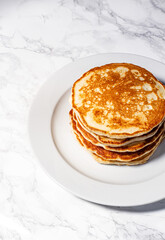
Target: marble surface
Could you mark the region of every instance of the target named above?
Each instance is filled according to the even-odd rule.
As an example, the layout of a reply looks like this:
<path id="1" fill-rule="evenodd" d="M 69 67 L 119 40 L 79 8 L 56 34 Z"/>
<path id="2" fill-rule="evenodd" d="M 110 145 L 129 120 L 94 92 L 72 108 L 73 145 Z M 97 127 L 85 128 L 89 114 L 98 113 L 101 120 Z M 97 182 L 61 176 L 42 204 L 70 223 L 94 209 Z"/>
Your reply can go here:
<path id="1" fill-rule="evenodd" d="M 154 58 L 165 63 L 165 0 L 159 0 L 101 0 L 57 0 L 34 0 L 10 1 L 0 1 L 0 239 L 9 240 L 30 240 L 56 239 L 60 240 L 67 239 L 105 240 L 128 239 L 133 240 L 140 239 L 161 240 L 165 239 L 165 200 L 145 206 L 129 208 L 116 208 L 97 205 L 82 200 L 65 191 L 53 182 L 43 171 L 37 163 L 28 139 L 27 126 L 28 112 L 35 95 L 42 84 L 52 73 L 66 64 L 82 57 L 105 52 L 125 52 L 134 53 Z"/>

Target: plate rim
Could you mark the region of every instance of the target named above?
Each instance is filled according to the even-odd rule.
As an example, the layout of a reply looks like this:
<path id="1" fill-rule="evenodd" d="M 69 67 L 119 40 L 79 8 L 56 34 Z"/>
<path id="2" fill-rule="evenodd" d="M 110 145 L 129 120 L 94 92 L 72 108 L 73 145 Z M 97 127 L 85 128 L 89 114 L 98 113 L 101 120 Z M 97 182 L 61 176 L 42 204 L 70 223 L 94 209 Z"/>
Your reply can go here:
<path id="1" fill-rule="evenodd" d="M 40 165 L 46 174 L 50 177 L 57 183 L 66 190 L 79 197 L 83 199 L 88 201 L 93 202 L 104 205 L 113 206 L 120 206 L 124 207 L 133 206 L 137 206 L 147 204 L 161 200 L 165 197 L 165 191 L 162 190 L 160 194 L 152 196 L 150 200 L 144 200 L 138 199 L 137 201 L 133 201 L 130 199 L 127 201 L 111 201 L 111 199 L 106 200 L 105 201 L 103 197 L 95 199 L 97 197 L 95 192 L 94 196 L 91 196 L 88 188 L 88 191 L 84 193 L 77 191 L 77 187 L 69 187 L 65 182 L 64 178 L 56 175 L 56 177 L 52 176 L 52 172 L 45 168 L 43 162 L 39 159 L 46 155 L 42 156 L 39 152 L 36 142 L 35 136 L 34 135 L 36 125 L 34 126 L 35 121 L 38 116 L 37 116 L 36 112 L 37 108 L 36 107 L 38 103 L 39 99 L 45 90 L 47 85 L 59 74 L 66 69 L 68 69 L 72 66 L 76 64 L 80 64 L 82 62 L 92 58 L 108 56 L 125 56 L 129 57 L 145 59 L 149 61 L 152 61 L 165 67 L 165 64 L 161 62 L 151 58 L 145 56 L 129 53 L 100 53 L 102 54 L 97 54 L 79 59 L 64 66 L 50 76 L 42 85 L 35 96 L 32 103 L 29 111 L 28 124 L 28 132 L 30 144 L 32 148 Z M 110 190 L 114 192 L 119 187 L 120 195 L 124 194 L 123 189 L 125 192 L 125 187 L 129 185 L 119 185 L 119 186 L 111 184 L 107 183 L 103 183 L 96 180 L 90 178 L 78 172 L 63 160 L 62 156 L 59 154 L 56 148 L 56 156 L 61 160 L 61 164 L 60 168 L 64 168 L 66 171 L 66 164 L 70 169 L 72 174 L 74 170 L 75 177 L 78 177 L 79 181 L 80 179 L 83 186 L 82 180 L 86 183 L 90 180 L 91 183 L 90 190 L 94 187 L 104 184 L 104 190 L 107 191 L 107 185 L 112 189 Z M 162 176 L 158 176 L 153 179 L 147 180 L 146 182 L 150 182 L 151 186 L 154 184 L 153 180 L 159 182 L 161 179 L 165 181 L 165 173 L 160 175 Z M 51 137 L 51 141 L 50 145 L 55 149 L 53 140 L 52 135 L 45 132 L 50 141 L 50 135 Z M 142 183 L 143 186 L 144 184 L 143 182 L 130 185 L 130 190 L 134 186 L 138 189 Z M 51 134 L 51 123 L 53 114 L 55 107 L 54 106 L 49 123 L 49 129 Z M 70 184 L 70 185 L 74 183 L 73 179 Z"/>

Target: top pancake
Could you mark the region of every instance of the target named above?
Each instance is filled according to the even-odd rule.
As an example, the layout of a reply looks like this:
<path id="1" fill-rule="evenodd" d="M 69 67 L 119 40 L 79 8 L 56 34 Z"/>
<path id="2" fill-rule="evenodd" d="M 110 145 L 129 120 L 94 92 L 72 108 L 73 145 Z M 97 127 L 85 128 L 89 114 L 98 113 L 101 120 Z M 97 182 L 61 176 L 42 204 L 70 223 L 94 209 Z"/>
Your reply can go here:
<path id="1" fill-rule="evenodd" d="M 72 107 L 88 131 L 104 136 L 123 139 L 121 138 L 140 136 L 150 131 L 155 127 L 162 122 L 165 116 L 165 86 L 157 80 L 150 72 L 145 69 L 135 65 L 127 63 L 113 63 L 94 68 L 85 73 L 84 75 L 73 84 L 72 91 Z"/>

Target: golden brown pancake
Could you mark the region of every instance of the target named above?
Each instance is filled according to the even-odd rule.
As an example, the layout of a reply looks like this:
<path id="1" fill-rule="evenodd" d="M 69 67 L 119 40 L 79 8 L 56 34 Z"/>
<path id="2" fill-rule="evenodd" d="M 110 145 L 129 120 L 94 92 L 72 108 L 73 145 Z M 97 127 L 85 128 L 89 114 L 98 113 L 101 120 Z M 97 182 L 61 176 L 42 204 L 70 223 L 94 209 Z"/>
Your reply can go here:
<path id="1" fill-rule="evenodd" d="M 153 153 L 154 152 L 150 152 L 150 153 L 145 156 L 144 156 L 141 158 L 127 162 L 128 161 L 120 161 L 110 160 L 106 160 L 93 153 L 91 153 L 91 154 L 96 161 L 102 164 L 111 165 L 116 165 L 120 166 L 127 165 L 127 166 L 138 165 L 146 163 L 146 162 L 150 157 Z M 81 145 L 83 146 L 83 145 L 78 135 L 75 132 L 74 136 L 75 134 L 76 138 Z"/>
<path id="2" fill-rule="evenodd" d="M 117 138 L 126 138 L 139 136 L 149 132 L 163 121 L 165 116 L 165 90 L 164 85 L 155 78 L 150 72 L 143 68 L 129 63 L 112 63 L 99 67 L 93 68 L 85 74 L 73 84 L 72 91 L 72 106 L 77 115 L 85 127 L 89 132 L 108 137 Z"/>
<path id="3" fill-rule="evenodd" d="M 92 154 L 94 159 L 98 162 L 102 164 L 111 165 L 116 165 L 120 166 L 127 165 L 127 166 L 140 165 L 146 163 L 149 159 L 156 149 L 155 147 L 154 151 L 152 151 L 148 154 L 145 156 L 144 156 L 141 158 L 127 162 L 115 161 L 110 160 L 104 161 L 106 160 L 100 157 L 95 154 Z"/>
<path id="4" fill-rule="evenodd" d="M 144 157 L 146 157 L 147 154 L 149 154 L 154 151 L 161 141 L 164 135 L 164 133 L 159 136 L 156 141 L 155 141 L 148 146 L 147 146 L 142 149 L 135 152 L 115 152 L 107 150 L 102 147 L 97 146 L 93 144 L 89 141 L 84 138 L 83 136 L 78 130 L 76 126 L 76 122 L 73 119 L 73 115 L 72 117 L 70 113 L 71 121 L 71 123 L 73 131 L 81 144 L 82 145 L 89 151 L 98 156 L 106 161 L 113 161 L 130 162 L 130 161 Z"/>
<path id="5" fill-rule="evenodd" d="M 135 142 L 139 142 L 145 140 L 154 136 L 162 125 L 164 124 L 164 121 L 160 124 L 154 128 L 149 132 L 140 136 L 135 137 L 131 138 L 119 139 L 112 138 L 99 135 L 93 133 L 88 131 L 83 125 L 76 115 L 77 114 L 73 113 L 73 116 L 76 122 L 78 122 L 81 127 L 82 128 L 91 135 L 98 140 L 99 143 L 105 146 L 115 147 L 119 147 L 126 146 Z"/>
<path id="6" fill-rule="evenodd" d="M 145 155 L 141 157 L 131 161 L 124 161 L 110 160 L 106 160 L 99 156 L 93 153 L 91 153 L 91 154 L 95 160 L 99 163 L 107 165 L 112 165 L 125 166 L 123 165 L 129 166 L 140 165 L 146 163 L 153 154 L 157 148 L 159 144 L 157 145 L 156 145 L 154 149 Z M 74 134 L 76 137 L 76 138 L 81 145 L 84 146 L 81 141 L 79 137 L 80 136 L 75 133 L 77 132 L 74 132 Z M 162 140 L 163 138 L 165 136 L 162 136 Z"/>
<path id="7" fill-rule="evenodd" d="M 97 146 L 103 147 L 104 149 L 117 152 L 134 152 L 144 148 L 145 147 L 155 142 L 157 142 L 156 141 L 164 131 L 164 124 L 162 124 L 160 128 L 156 133 L 155 135 L 149 138 L 142 141 L 136 141 L 128 145 L 127 145 L 120 147 L 114 147 L 106 146 L 102 144 L 92 135 L 88 132 L 80 125 L 78 121 L 76 121 L 76 117 L 72 115 L 73 113 L 74 112 L 70 112 L 73 118 L 72 121 L 75 121 L 77 130 L 81 133 L 84 138 L 89 141 L 93 144 Z"/>

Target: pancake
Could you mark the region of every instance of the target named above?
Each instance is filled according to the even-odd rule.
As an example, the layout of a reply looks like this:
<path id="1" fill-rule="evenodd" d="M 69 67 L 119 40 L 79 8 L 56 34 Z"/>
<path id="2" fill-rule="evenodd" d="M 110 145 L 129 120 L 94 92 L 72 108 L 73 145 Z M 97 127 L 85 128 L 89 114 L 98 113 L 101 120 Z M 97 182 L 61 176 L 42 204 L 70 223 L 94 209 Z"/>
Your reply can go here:
<path id="1" fill-rule="evenodd" d="M 148 154 L 147 154 L 141 158 L 139 158 L 135 160 L 130 161 L 126 162 L 128 161 L 122 161 L 124 162 L 120 161 L 110 160 L 106 160 L 102 158 L 101 157 L 96 155 L 97 154 L 91 153 L 91 154 L 96 161 L 102 164 L 111 165 L 109 164 L 114 165 L 119 165 L 117 166 L 126 165 L 130 166 L 133 165 L 137 165 L 146 163 L 146 162 L 150 157 L 153 153 L 152 151 Z M 74 134 L 76 138 L 82 147 L 83 146 L 84 146 L 80 139 L 78 134 L 77 133 L 73 131 Z"/>
<path id="2" fill-rule="evenodd" d="M 105 144 L 98 141 L 98 135 L 91 134 L 91 133 L 85 130 L 85 129 L 79 121 L 78 122 L 76 116 L 73 112 L 73 110 L 70 111 L 71 116 L 73 116 L 73 120 L 76 122 L 76 126 L 78 130 L 83 136 L 85 138 L 89 141 L 95 145 L 100 146 L 108 150 L 115 151 L 126 151 L 130 152 L 139 150 L 146 146 L 150 144 L 154 141 L 161 135 L 164 130 L 165 126 L 165 124 L 164 122 L 157 127 L 157 128 L 153 130 L 148 134 L 147 135 L 146 133 L 147 137 L 141 136 L 142 137 L 132 138 L 130 142 L 128 137 L 128 141 L 124 141 L 124 139 L 121 139 L 121 143 L 117 139 L 118 144 L 105 145 Z M 110 141 L 115 141 L 115 139 L 110 139 Z M 123 145 L 122 142 L 123 142 L 125 143 Z M 154 133 L 151 133 L 152 132 Z"/>
<path id="3" fill-rule="evenodd" d="M 162 124 L 160 128 L 155 135 L 149 138 L 142 141 L 136 141 L 128 145 L 120 147 L 114 147 L 106 146 L 102 144 L 92 135 L 88 132 L 86 132 L 84 128 L 80 125 L 78 121 L 75 120 L 75 118 L 73 118 L 73 122 L 74 120 L 76 123 L 77 130 L 81 133 L 84 138 L 89 141 L 93 144 L 97 146 L 103 147 L 104 149 L 117 152 L 134 152 L 144 148 L 145 147 L 155 142 L 157 142 L 156 141 L 164 131 L 164 124 Z"/>
<path id="4" fill-rule="evenodd" d="M 123 161 L 107 160 L 106 160 L 100 157 L 93 153 L 91 153 L 91 154 L 95 160 L 99 163 L 107 165 L 116 165 L 120 166 L 127 165 L 127 166 L 138 165 L 146 163 L 146 162 L 150 157 L 153 153 L 154 152 L 150 152 L 150 153 L 145 156 L 144 156 L 141 158 L 131 161 L 128 162 L 126 161 L 121 162 Z M 78 135 L 76 133 L 75 135 L 79 143 L 83 146 L 83 145 Z"/>
<path id="5" fill-rule="evenodd" d="M 151 153 L 159 144 L 163 138 L 164 134 L 164 132 L 158 137 L 156 141 L 140 150 L 135 152 L 115 152 L 107 150 L 102 147 L 97 146 L 93 144 L 89 141 L 84 138 L 83 136 L 78 130 L 76 126 L 76 122 L 73 120 L 73 116 L 70 115 L 71 119 L 71 125 L 74 133 L 81 144 L 82 145 L 89 151 L 94 154 L 100 157 L 106 161 L 112 161 L 110 160 L 118 161 L 129 162 L 133 160 L 141 158 L 146 155 Z"/>
<path id="6" fill-rule="evenodd" d="M 127 146 L 129 144 L 133 144 L 131 143 L 142 141 L 152 137 L 156 134 L 159 129 L 164 123 L 164 121 L 160 124 L 154 128 L 149 132 L 140 136 L 132 138 L 118 139 L 106 137 L 98 135 L 88 131 L 83 125 L 79 119 L 76 115 L 77 114 L 73 113 L 73 116 L 76 121 L 77 122 L 78 122 L 81 127 L 82 128 L 88 133 L 98 140 L 99 143 L 105 146 L 112 147 L 118 147 Z"/>
<path id="7" fill-rule="evenodd" d="M 107 137 L 120 139 L 127 138 L 131 138 L 143 135 L 151 131 L 163 121 L 165 117 L 165 90 L 164 85 L 155 78 L 150 72 L 143 68 L 129 63 L 114 63 L 94 68 L 85 73 L 84 75 L 73 84 L 72 91 L 72 107 L 83 124 L 88 131 L 95 134 Z"/>
<path id="8" fill-rule="evenodd" d="M 137 160 L 128 161 L 124 161 L 110 160 L 106 160 L 99 156 L 93 153 L 91 153 L 91 154 L 95 160 L 99 163 L 107 165 L 115 165 L 122 166 L 126 165 L 127 166 L 131 166 L 140 165 L 146 163 L 153 154 L 159 145 L 160 144 L 156 145 L 154 149 L 147 154 L 142 157 L 135 159 Z M 74 134 L 76 137 L 79 143 L 83 146 L 84 146 L 81 141 L 78 135 L 74 132 Z M 162 140 L 164 136 L 165 135 L 162 135 Z"/>
<path id="9" fill-rule="evenodd" d="M 146 163 L 154 152 L 155 152 L 156 148 L 155 147 L 154 151 L 152 151 L 148 154 L 145 156 L 144 156 L 141 158 L 127 162 L 115 161 L 110 160 L 104 161 L 106 160 L 94 154 L 92 154 L 94 159 L 98 162 L 102 164 L 111 165 L 116 165 L 121 166 L 125 165 L 129 166 L 140 165 Z"/>

